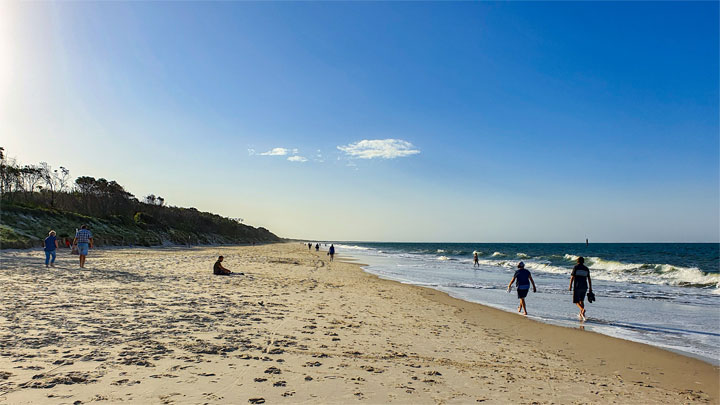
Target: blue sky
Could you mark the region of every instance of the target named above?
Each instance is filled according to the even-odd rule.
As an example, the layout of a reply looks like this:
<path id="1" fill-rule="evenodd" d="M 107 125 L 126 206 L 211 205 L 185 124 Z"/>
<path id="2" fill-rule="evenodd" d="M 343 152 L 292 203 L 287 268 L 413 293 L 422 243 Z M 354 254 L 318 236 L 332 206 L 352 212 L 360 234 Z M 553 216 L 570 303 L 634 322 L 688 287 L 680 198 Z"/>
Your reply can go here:
<path id="1" fill-rule="evenodd" d="M 422 241 L 577 241 L 587 236 L 596 241 L 718 241 L 720 237 L 718 3 L 663 2 L 503 3 L 81 3 L 2 3 L 0 28 L 0 135 L 8 154 L 28 163 L 42 161 L 70 168 L 72 174 L 115 179 L 139 197 L 153 192 L 171 203 L 241 218 L 287 237 L 345 240 Z"/>

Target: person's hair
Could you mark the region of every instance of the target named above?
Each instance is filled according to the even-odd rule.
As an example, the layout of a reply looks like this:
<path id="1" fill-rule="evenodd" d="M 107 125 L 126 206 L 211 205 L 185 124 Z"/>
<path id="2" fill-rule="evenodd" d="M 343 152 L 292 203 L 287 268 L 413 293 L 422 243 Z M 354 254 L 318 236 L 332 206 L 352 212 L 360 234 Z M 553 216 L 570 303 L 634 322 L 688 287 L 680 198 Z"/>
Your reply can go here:
<path id="1" fill-rule="evenodd" d="M 217 258 L 220 259 L 224 258 L 222 255 Z"/>
<path id="2" fill-rule="evenodd" d="M 584 262 L 584 257 L 578 257 L 577 261 L 579 264 L 583 264 Z"/>
<path id="3" fill-rule="evenodd" d="M 81 227 L 81 229 L 87 229 L 87 225 L 85 224 L 84 223 Z"/>
<path id="4" fill-rule="evenodd" d="M 54 230 L 50 230 L 49 233 L 50 236 L 52 236 L 56 235 L 56 232 Z"/>

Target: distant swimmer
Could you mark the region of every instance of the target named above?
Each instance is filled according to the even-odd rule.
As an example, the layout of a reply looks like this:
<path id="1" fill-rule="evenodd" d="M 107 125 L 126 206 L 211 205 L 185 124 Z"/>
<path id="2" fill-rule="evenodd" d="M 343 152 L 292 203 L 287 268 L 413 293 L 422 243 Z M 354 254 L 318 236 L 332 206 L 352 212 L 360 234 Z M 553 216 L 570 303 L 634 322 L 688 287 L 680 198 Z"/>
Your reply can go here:
<path id="1" fill-rule="evenodd" d="M 335 249 L 333 244 L 332 243 L 329 249 L 327 254 L 330 256 L 330 261 L 333 261 L 334 256 L 335 252 Z"/>
<path id="2" fill-rule="evenodd" d="M 586 238 L 586 246 L 589 246 L 589 240 L 590 239 Z"/>
<path id="3" fill-rule="evenodd" d="M 320 246 L 319 243 L 316 243 L 315 248 L 316 252 L 319 251 Z"/>
<path id="4" fill-rule="evenodd" d="M 221 263 L 223 262 L 224 258 L 223 256 L 219 256 L 213 267 L 213 274 L 216 275 L 228 275 L 235 274 L 242 275 L 245 273 L 234 273 L 228 269 L 224 267 Z"/>
<path id="5" fill-rule="evenodd" d="M 530 273 L 525 267 L 524 263 L 522 261 L 517 264 L 518 269 L 515 273 L 507 288 L 508 292 L 510 292 L 514 281 L 517 285 L 517 295 L 520 301 L 518 308 L 518 312 L 523 312 L 523 315 L 527 315 L 525 299 L 529 291 L 531 282 L 532 284 L 534 294 L 536 291 L 536 287 L 533 279 Z"/>
<path id="6" fill-rule="evenodd" d="M 474 267 L 479 267 L 479 259 L 478 252 L 476 251 L 472 253 L 474 254 L 474 256 L 473 261 L 474 259 Z"/>
<path id="7" fill-rule="evenodd" d="M 579 317 L 583 322 L 586 318 L 586 310 L 584 304 L 585 295 L 588 291 L 592 294 L 592 287 L 590 273 L 589 269 L 584 264 L 584 257 L 578 257 L 577 262 L 572 271 L 571 276 L 569 290 L 572 291 L 574 287 L 573 302 L 580 308 Z"/>

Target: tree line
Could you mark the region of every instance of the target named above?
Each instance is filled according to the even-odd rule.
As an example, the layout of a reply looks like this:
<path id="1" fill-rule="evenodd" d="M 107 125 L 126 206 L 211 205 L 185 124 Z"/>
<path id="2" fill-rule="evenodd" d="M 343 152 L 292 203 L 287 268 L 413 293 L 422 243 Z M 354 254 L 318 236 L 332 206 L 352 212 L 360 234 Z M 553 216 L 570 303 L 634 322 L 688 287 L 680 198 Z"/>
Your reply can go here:
<path id="1" fill-rule="evenodd" d="M 236 240 L 259 240 L 258 236 L 265 235 L 265 240 L 279 240 L 276 236 L 263 228 L 258 229 L 241 224 L 242 220 L 228 218 L 190 208 L 168 206 L 163 197 L 152 194 L 139 199 L 115 181 L 87 176 L 79 176 L 72 183 L 69 169 L 61 165 L 56 170 L 44 162 L 34 165 L 22 165 L 15 159 L 7 158 L 4 148 L 0 147 L 0 203 L 6 206 L 21 206 L 77 213 L 85 216 L 105 219 L 120 224 L 139 227 L 148 230 L 161 231 L 178 230 L 195 233 L 209 233 L 218 234 Z"/>

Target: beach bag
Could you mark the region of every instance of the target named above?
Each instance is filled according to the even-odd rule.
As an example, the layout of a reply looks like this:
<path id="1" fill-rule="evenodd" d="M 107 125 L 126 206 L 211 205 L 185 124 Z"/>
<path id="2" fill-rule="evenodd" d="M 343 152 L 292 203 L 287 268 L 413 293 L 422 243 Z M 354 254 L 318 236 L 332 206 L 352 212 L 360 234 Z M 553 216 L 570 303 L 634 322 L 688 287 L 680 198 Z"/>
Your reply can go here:
<path id="1" fill-rule="evenodd" d="M 595 301 L 595 294 L 592 292 L 588 292 L 587 295 L 588 302 L 591 303 Z"/>
<path id="2" fill-rule="evenodd" d="M 71 254 L 75 255 L 79 255 L 78 246 L 76 245 L 72 245 L 72 247 Z"/>

